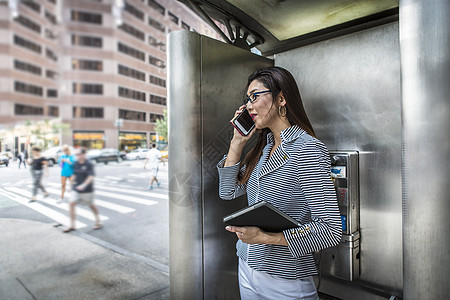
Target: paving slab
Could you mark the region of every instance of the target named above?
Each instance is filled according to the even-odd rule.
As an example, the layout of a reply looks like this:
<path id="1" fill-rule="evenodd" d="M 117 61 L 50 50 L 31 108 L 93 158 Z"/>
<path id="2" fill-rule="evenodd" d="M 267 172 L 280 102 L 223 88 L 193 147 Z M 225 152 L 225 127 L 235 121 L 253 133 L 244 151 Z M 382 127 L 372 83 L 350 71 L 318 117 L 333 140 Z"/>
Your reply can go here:
<path id="1" fill-rule="evenodd" d="M 0 281 L 0 299 L 127 299 L 169 299 L 169 279 L 167 274 L 131 256 L 127 256 L 99 245 L 74 234 L 63 234 L 61 230 L 46 223 L 32 221 L 12 219 L 0 219 Z"/>

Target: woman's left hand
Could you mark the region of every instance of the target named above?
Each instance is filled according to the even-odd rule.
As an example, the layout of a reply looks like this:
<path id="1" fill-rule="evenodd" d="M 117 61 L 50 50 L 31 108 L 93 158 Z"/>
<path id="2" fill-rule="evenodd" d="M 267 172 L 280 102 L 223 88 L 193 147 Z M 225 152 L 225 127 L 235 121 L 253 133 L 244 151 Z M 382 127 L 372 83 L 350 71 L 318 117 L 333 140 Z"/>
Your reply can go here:
<path id="1" fill-rule="evenodd" d="M 228 231 L 236 233 L 236 236 L 243 242 L 247 244 L 267 244 L 267 234 L 258 227 L 250 226 L 241 227 L 235 226 L 227 226 L 225 229 Z"/>
<path id="2" fill-rule="evenodd" d="M 246 226 L 242 227 L 236 226 L 227 226 L 225 229 L 228 231 L 236 233 L 236 236 L 243 242 L 247 244 L 267 244 L 289 246 L 282 232 L 273 233 L 269 232 L 265 232 L 258 227 L 252 226 Z"/>

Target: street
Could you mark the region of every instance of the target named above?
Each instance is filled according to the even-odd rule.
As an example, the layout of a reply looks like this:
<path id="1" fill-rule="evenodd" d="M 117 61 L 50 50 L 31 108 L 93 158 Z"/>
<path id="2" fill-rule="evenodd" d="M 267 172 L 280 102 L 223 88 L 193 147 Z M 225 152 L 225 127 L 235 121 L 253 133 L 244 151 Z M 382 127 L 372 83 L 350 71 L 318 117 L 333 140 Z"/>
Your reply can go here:
<path id="1" fill-rule="evenodd" d="M 73 234 L 121 254 L 141 261 L 167 275 L 169 271 L 169 235 L 168 200 L 168 165 L 161 163 L 158 178 L 162 184 L 159 188 L 155 186 L 153 190 L 148 190 L 148 184 L 150 177 L 150 171 L 143 169 L 144 160 L 137 161 L 123 161 L 119 163 L 95 164 L 95 202 L 98 207 L 103 226 L 100 230 L 93 230 L 94 220 L 93 214 L 88 207 L 78 206 L 76 210 L 77 222 L 77 230 L 68 234 L 63 233 L 62 229 L 69 225 L 68 210 L 68 202 L 57 203 L 60 192 L 60 168 L 56 166 L 49 168 L 49 176 L 44 176 L 43 183 L 50 195 L 46 200 L 39 190 L 38 201 L 33 203 L 28 202 L 31 196 L 31 175 L 29 169 L 18 169 L 18 163 L 11 161 L 9 167 L 0 166 L 0 219 L 20 219 L 41 222 L 61 229 L 61 235 L 68 235 Z M 70 196 L 70 187 L 65 196 L 65 202 Z"/>

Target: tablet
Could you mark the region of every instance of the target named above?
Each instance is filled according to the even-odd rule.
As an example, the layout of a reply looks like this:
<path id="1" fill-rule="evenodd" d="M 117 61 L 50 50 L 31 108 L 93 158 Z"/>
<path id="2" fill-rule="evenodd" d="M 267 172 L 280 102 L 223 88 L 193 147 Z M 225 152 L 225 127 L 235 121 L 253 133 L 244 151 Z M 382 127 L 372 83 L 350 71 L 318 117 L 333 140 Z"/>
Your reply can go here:
<path id="1" fill-rule="evenodd" d="M 256 226 L 264 231 L 271 232 L 280 232 L 284 230 L 301 226 L 299 222 L 281 211 L 271 204 L 265 201 L 261 201 L 253 205 L 244 208 L 224 217 L 222 221 L 228 225 L 237 226 Z"/>

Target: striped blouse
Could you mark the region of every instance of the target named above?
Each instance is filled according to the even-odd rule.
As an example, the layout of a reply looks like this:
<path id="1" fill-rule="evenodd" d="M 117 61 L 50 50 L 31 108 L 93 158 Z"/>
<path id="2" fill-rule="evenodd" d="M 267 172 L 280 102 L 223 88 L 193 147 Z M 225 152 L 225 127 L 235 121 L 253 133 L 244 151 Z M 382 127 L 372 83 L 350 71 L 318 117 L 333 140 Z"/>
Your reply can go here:
<path id="1" fill-rule="evenodd" d="M 218 163 L 219 181 L 219 196 L 225 200 L 230 200 L 247 193 L 248 204 L 252 205 L 263 200 L 269 202 L 301 223 L 300 227 L 282 231 L 289 245 L 246 244 L 238 239 L 237 246 L 237 255 L 245 261 L 255 270 L 267 273 L 273 276 L 288 279 L 298 279 L 317 274 L 312 252 L 337 245 L 340 241 L 342 233 L 341 220 L 336 198 L 336 193 L 330 175 L 330 159 L 327 149 L 322 142 L 308 134 L 298 126 L 294 125 L 282 131 L 281 136 L 282 143 L 269 158 L 270 151 L 274 143 L 273 133 L 269 133 L 267 137 L 267 144 L 258 163 L 246 184 L 242 185 L 237 182 L 238 173 L 242 171 L 239 163 L 233 166 L 223 167 L 226 156 Z"/>

